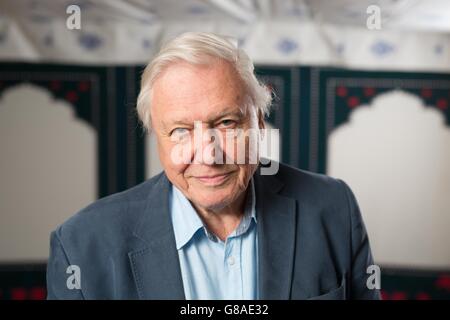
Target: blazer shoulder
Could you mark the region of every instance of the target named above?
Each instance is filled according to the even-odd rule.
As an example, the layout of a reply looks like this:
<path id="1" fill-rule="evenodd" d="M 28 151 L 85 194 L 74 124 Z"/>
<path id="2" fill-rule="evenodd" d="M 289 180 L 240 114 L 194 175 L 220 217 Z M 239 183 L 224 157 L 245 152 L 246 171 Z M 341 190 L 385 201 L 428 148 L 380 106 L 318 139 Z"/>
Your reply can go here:
<path id="1" fill-rule="evenodd" d="M 340 198 L 345 195 L 345 188 L 348 186 L 341 180 L 324 174 L 316 173 L 300 169 L 284 164 L 280 163 L 279 170 L 277 177 L 285 186 L 284 191 L 299 196 L 303 195 L 315 199 L 318 197 L 325 201 L 324 197 L 333 199 L 335 196 Z"/>
<path id="2" fill-rule="evenodd" d="M 322 219 L 331 223 L 338 222 L 347 224 L 351 222 L 351 211 L 357 204 L 356 200 L 351 190 L 344 181 L 322 174 L 307 171 L 280 164 L 280 168 L 277 177 L 284 185 L 280 191 L 281 195 L 296 199 L 298 204 L 301 208 L 303 213 L 313 217 Z"/>
<path id="3" fill-rule="evenodd" d="M 88 236 L 94 233 L 101 234 L 110 233 L 114 230 L 132 227 L 133 217 L 145 204 L 148 200 L 148 195 L 162 177 L 162 173 L 154 177 L 124 191 L 107 196 L 96 201 L 90 204 L 76 213 L 56 228 L 55 233 L 61 240 L 65 238 L 71 238 L 75 235 L 83 234 L 83 236 Z"/>

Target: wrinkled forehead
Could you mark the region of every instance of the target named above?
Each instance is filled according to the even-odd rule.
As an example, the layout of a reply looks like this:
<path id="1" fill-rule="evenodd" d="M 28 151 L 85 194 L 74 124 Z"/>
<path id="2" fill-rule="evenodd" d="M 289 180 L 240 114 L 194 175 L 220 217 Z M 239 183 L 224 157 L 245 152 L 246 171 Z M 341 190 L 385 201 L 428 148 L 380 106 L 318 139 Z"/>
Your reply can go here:
<path id="1" fill-rule="evenodd" d="M 209 118 L 229 112 L 241 112 L 243 117 L 247 108 L 248 100 L 244 86 L 242 81 L 230 63 L 223 61 L 219 61 L 215 63 L 207 65 L 194 65 L 184 62 L 176 63 L 168 67 L 158 78 L 154 83 L 152 97 L 152 118 L 166 119 L 181 118 L 187 118 L 193 120 L 201 120 L 205 118 Z"/>

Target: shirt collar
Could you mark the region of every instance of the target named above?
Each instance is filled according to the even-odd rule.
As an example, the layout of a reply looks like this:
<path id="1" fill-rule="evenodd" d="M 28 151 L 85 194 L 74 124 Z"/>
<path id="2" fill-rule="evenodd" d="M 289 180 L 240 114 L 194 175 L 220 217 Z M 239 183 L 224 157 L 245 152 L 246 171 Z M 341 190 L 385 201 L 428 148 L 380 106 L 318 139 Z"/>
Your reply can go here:
<path id="1" fill-rule="evenodd" d="M 176 246 L 178 250 L 182 248 L 193 236 L 199 229 L 203 227 L 203 223 L 195 210 L 189 201 L 178 188 L 172 185 L 172 190 L 171 194 L 172 196 L 171 203 L 172 205 L 171 210 L 172 220 L 174 228 L 175 238 L 176 242 Z"/>
<path id="2" fill-rule="evenodd" d="M 170 194 L 171 216 L 174 229 L 177 250 L 179 250 L 187 244 L 198 230 L 203 228 L 206 235 L 212 240 L 215 236 L 210 234 L 195 210 L 189 201 L 184 195 L 176 186 L 172 185 Z M 257 222 L 255 206 L 255 191 L 253 178 L 249 182 L 250 192 L 250 197 L 247 196 L 244 211 L 244 215 L 239 225 L 229 237 L 238 236 L 246 232 L 250 226 L 251 221 Z"/>
<path id="3" fill-rule="evenodd" d="M 247 231 L 250 226 L 252 219 L 255 223 L 257 222 L 255 204 L 256 206 L 255 196 L 255 192 L 253 180 L 252 178 L 249 185 L 250 189 L 249 191 L 250 193 L 246 198 L 244 209 L 244 215 L 240 222 L 238 226 L 228 237 L 234 237 L 239 236 Z"/>

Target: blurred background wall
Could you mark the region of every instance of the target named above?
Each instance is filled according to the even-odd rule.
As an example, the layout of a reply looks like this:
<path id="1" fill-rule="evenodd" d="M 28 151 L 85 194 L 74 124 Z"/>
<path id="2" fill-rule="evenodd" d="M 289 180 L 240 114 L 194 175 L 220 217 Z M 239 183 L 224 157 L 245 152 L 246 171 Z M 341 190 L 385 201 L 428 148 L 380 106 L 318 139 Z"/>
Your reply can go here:
<path id="1" fill-rule="evenodd" d="M 45 297 L 45 269 L 50 231 L 76 212 L 96 199 L 134 186 L 161 171 L 153 137 L 144 135 L 137 121 L 135 107 L 142 69 L 163 42 L 185 31 L 209 31 L 231 36 L 254 59 L 257 74 L 274 92 L 274 110 L 267 122 L 280 130 L 280 160 L 300 168 L 341 178 L 351 186 L 358 198 L 368 231 L 375 260 L 382 270 L 382 291 L 385 299 L 446 299 L 450 297 L 450 166 L 450 2 L 442 0 L 357 1 L 353 0 L 325 1 L 192 0 L 42 1 L 16 0 L 0 2 L 0 299 L 40 299 Z M 71 29 L 78 13 L 80 28 Z"/>

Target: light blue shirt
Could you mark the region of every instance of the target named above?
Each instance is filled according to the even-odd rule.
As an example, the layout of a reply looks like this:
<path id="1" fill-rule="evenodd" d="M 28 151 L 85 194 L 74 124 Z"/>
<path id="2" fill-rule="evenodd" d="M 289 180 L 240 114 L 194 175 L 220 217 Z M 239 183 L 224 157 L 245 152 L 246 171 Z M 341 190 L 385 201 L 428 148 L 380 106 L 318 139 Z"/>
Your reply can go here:
<path id="1" fill-rule="evenodd" d="M 251 300 L 258 299 L 258 261 L 256 217 L 254 184 L 252 179 L 249 185 L 250 193 L 246 201 L 244 215 L 238 226 L 227 238 L 224 242 L 207 230 L 196 211 L 188 200 L 179 189 L 172 185 L 170 196 L 170 209 L 180 263 L 185 296 L 187 300 L 204 299 L 240 299 Z"/>

